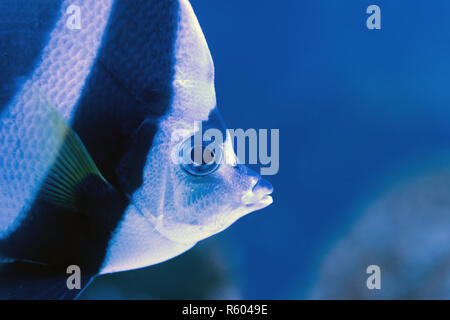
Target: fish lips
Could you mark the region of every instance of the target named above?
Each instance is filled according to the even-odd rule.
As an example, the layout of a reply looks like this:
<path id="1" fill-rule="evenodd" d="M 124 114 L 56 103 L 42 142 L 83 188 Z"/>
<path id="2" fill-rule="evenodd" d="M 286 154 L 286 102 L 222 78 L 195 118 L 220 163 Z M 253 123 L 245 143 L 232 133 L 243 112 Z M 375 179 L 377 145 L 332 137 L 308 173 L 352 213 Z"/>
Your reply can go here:
<path id="1" fill-rule="evenodd" d="M 273 187 L 269 181 L 261 177 L 260 176 L 258 180 L 251 190 L 244 194 L 241 199 L 242 202 L 245 206 L 254 210 L 258 210 L 266 207 L 273 203 L 273 199 L 271 195 L 273 191 Z"/>

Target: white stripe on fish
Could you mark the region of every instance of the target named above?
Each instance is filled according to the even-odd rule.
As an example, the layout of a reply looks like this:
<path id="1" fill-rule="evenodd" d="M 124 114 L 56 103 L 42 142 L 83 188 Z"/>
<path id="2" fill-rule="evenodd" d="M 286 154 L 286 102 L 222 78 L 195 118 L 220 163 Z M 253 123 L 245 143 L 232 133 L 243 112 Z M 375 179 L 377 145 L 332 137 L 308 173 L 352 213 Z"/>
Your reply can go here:
<path id="1" fill-rule="evenodd" d="M 53 135 L 60 129 L 49 127 L 44 130 L 45 116 L 39 113 L 46 112 L 50 100 L 53 104 L 52 108 L 56 108 L 66 120 L 70 121 L 77 100 L 97 54 L 110 12 L 113 0 L 100 1 L 95 3 L 87 0 L 77 2 L 83 13 L 84 27 L 80 30 L 69 30 L 66 25 L 67 18 L 66 10 L 72 1 L 66 0 L 61 7 L 60 17 L 50 35 L 49 42 L 43 50 L 40 64 L 0 115 L 0 169 L 0 184 L 1 188 L 0 201 L 0 239 L 16 229 L 19 222 L 32 204 L 47 173 L 54 160 L 63 137 Z"/>

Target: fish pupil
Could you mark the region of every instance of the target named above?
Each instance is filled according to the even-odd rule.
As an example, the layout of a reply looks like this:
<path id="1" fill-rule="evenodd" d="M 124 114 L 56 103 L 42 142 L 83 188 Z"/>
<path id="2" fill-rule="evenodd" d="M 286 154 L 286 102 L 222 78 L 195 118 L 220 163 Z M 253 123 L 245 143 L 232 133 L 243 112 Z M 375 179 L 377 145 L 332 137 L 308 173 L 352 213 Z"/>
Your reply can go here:
<path id="1" fill-rule="evenodd" d="M 180 164 L 183 169 L 188 173 L 195 176 L 202 176 L 210 174 L 217 170 L 220 164 L 222 157 L 222 153 L 221 149 L 217 151 L 217 147 L 213 149 L 208 145 L 203 145 L 192 146 L 189 139 L 183 143 L 180 149 L 179 156 L 181 161 Z M 186 160 L 185 154 L 188 158 Z"/>
<path id="2" fill-rule="evenodd" d="M 203 165 L 207 165 L 211 164 L 214 160 L 215 156 L 215 154 L 210 148 L 206 148 L 204 146 L 200 147 L 196 147 L 191 150 L 191 160 L 193 164 L 198 166 Z M 196 161 L 200 159 L 200 162 Z M 196 153 L 198 153 L 197 157 Z"/>

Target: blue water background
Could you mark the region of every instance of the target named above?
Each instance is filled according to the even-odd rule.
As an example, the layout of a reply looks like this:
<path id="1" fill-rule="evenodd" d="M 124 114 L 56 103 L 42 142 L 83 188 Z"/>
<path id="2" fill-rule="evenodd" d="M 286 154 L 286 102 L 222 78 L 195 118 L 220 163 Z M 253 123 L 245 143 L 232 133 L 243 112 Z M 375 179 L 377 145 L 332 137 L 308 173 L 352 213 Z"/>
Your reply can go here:
<path id="1" fill-rule="evenodd" d="M 235 275 L 243 298 L 258 299 L 303 298 L 314 280 L 320 262 L 327 249 L 357 217 L 358 212 L 355 208 L 385 185 L 385 181 L 396 172 L 404 171 L 450 149 L 450 2 L 444 0 L 351 1 L 314 0 L 246 1 L 235 0 L 219 1 L 193 0 L 192 4 L 202 26 L 215 62 L 218 104 L 229 128 L 280 128 L 280 170 L 277 176 L 268 177 L 275 187 L 274 205 L 244 218 L 216 238 L 227 243 L 228 256 L 235 260 Z M 366 29 L 366 8 L 373 3 L 381 7 L 382 30 Z"/>

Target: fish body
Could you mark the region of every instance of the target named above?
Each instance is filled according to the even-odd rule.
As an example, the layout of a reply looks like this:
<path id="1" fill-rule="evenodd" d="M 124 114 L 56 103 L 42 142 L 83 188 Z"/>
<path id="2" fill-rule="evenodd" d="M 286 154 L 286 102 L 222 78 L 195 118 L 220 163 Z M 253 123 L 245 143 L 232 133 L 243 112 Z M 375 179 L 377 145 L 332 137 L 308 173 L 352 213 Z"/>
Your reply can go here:
<path id="1" fill-rule="evenodd" d="M 82 28 L 78 30 L 67 29 L 67 11 L 70 1 L 52 1 L 60 9 L 54 15 L 54 27 L 46 26 L 48 34 L 32 70 L 15 85 L 17 90 L 6 99 L 0 110 L 0 255 L 6 261 L 0 271 L 0 296 L 30 298 L 69 298 L 79 295 L 65 288 L 65 268 L 69 265 L 79 265 L 83 273 L 83 288 L 96 275 L 144 267 L 167 260 L 187 250 L 203 239 L 223 230 L 243 215 L 266 206 L 272 202 L 270 185 L 253 172 L 237 162 L 229 136 L 220 144 L 220 155 L 228 160 L 216 165 L 213 170 L 196 174 L 197 167 L 187 171 L 182 164 L 173 162 L 172 155 L 198 131 L 197 123 L 216 124 L 218 116 L 214 84 L 214 66 L 208 47 L 192 7 L 187 0 L 91 1 L 78 1 Z M 42 286 L 51 283 L 56 288 L 51 295 L 41 295 Z M 41 10 L 56 10 L 48 2 Z"/>

